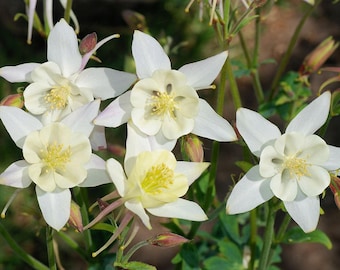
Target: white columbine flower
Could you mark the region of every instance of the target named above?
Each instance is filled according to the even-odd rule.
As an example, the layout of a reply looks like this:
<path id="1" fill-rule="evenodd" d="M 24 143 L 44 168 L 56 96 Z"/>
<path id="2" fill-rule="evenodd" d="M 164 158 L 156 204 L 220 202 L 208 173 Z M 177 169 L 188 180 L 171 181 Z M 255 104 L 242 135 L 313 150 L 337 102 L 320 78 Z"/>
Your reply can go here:
<path id="1" fill-rule="evenodd" d="M 76 186 L 87 187 L 95 186 L 110 182 L 105 169 L 105 161 L 98 156 L 92 153 L 89 137 L 94 127 L 92 123 L 94 117 L 98 114 L 99 106 L 99 101 L 95 101 L 81 107 L 67 116 L 62 121 L 51 123 L 45 126 L 34 116 L 18 108 L 14 107 L 0 106 L 0 117 L 4 125 L 12 138 L 18 147 L 22 148 L 24 159 L 13 163 L 0 175 L 0 184 L 18 188 L 26 188 L 34 181 L 38 202 L 44 218 L 49 225 L 57 230 L 61 229 L 65 225 L 68 220 L 70 215 L 71 193 L 69 189 Z"/>
<path id="2" fill-rule="evenodd" d="M 95 124 L 108 127 L 116 127 L 131 120 L 132 126 L 136 128 L 146 137 L 154 136 L 159 146 L 168 145 L 168 150 L 172 149 L 178 138 L 186 134 L 191 133 L 218 141 L 231 141 L 236 140 L 236 135 L 230 124 L 213 110 L 208 103 L 198 96 L 196 90 L 208 88 L 220 71 L 227 57 L 227 51 L 199 62 L 185 65 L 178 70 L 172 70 L 170 60 L 159 43 L 152 37 L 139 31 L 135 31 L 132 44 L 132 51 L 136 66 L 136 70 L 139 80 L 132 89 L 116 99 L 95 119 Z"/>
<path id="3" fill-rule="evenodd" d="M 165 150 L 157 150 L 150 152 L 140 152 L 137 157 L 134 157 L 131 166 L 125 166 L 125 172 L 119 162 L 113 159 L 107 160 L 107 170 L 120 195 L 123 199 L 125 207 L 140 217 L 142 221 L 147 228 L 151 229 L 150 219 L 146 211 L 156 216 L 174 218 L 178 218 L 195 221 L 202 221 L 207 219 L 207 217 L 199 205 L 194 202 L 179 198 L 185 195 L 189 187 L 201 174 L 209 165 L 209 163 L 202 163 L 177 161 L 173 154 L 169 151 Z"/>
<path id="4" fill-rule="evenodd" d="M 259 164 L 250 169 L 242 179 L 235 186 L 227 202 L 227 213 L 232 214 L 247 212 L 275 196 L 283 201 L 285 207 L 290 215 L 305 232 L 313 231 L 317 226 L 320 210 L 319 196 L 330 183 L 330 176 L 329 171 L 337 170 L 340 166 L 340 148 L 327 145 L 322 138 L 313 134 L 327 121 L 331 96 L 330 92 L 325 92 L 302 110 L 287 126 L 286 131 L 283 136 L 277 127 L 256 112 L 243 108 L 238 109 L 236 117 L 236 126 L 253 154 L 260 158 Z"/>
<path id="5" fill-rule="evenodd" d="M 25 107 L 34 115 L 42 115 L 44 123 L 60 120 L 68 114 L 81 106 L 90 102 L 95 98 L 99 98 L 103 100 L 117 96 L 127 89 L 136 79 L 135 75 L 107 68 L 90 68 L 84 69 L 90 55 L 104 43 L 116 36 L 111 36 L 98 43 L 93 50 L 82 57 L 79 51 L 77 37 L 73 29 L 62 18 L 55 26 L 50 33 L 47 42 L 47 62 L 42 64 L 32 63 L 23 64 L 16 66 L 9 66 L 0 68 L 0 76 L 11 82 L 30 82 L 24 92 Z"/>

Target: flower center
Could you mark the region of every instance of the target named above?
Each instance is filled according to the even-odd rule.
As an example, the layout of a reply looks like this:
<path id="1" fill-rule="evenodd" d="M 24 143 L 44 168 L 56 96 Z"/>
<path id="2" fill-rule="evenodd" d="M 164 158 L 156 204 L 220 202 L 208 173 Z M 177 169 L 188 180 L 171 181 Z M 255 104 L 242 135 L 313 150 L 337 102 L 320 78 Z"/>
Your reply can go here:
<path id="1" fill-rule="evenodd" d="M 151 108 L 151 114 L 154 115 L 161 116 L 166 114 L 167 113 L 173 118 L 175 118 L 175 114 L 176 104 L 174 100 L 174 96 L 171 91 L 172 91 L 172 85 L 168 84 L 166 88 L 166 92 L 154 91 L 153 96 L 151 96 L 149 105 Z"/>
<path id="2" fill-rule="evenodd" d="M 56 86 L 50 90 L 48 94 L 45 96 L 45 100 L 49 105 L 51 110 L 60 109 L 64 109 L 66 106 L 68 102 L 68 98 L 70 94 L 71 91 L 70 86 L 66 85 L 62 85 L 60 86 Z"/>
<path id="3" fill-rule="evenodd" d="M 289 157 L 285 159 L 283 163 L 283 168 L 288 170 L 290 175 L 290 177 L 292 177 L 296 176 L 298 180 L 303 176 L 308 175 L 309 175 L 307 168 L 308 165 L 305 159 L 293 157 Z"/>
<path id="4" fill-rule="evenodd" d="M 156 166 L 152 166 L 151 168 L 146 174 L 145 178 L 141 181 L 141 186 L 144 191 L 149 194 L 156 195 L 162 193 L 164 190 L 169 188 L 169 186 L 173 184 L 174 175 L 174 171 L 170 169 L 163 163 L 161 164 Z"/>
<path id="5" fill-rule="evenodd" d="M 68 162 L 70 161 L 71 153 L 70 147 L 64 148 L 64 144 L 57 144 L 55 141 L 54 143 L 48 146 L 46 152 L 45 150 L 41 150 L 42 154 L 42 160 L 46 166 L 47 167 L 45 172 L 48 173 L 50 169 L 54 171 L 57 170 L 65 171 L 65 167 Z"/>

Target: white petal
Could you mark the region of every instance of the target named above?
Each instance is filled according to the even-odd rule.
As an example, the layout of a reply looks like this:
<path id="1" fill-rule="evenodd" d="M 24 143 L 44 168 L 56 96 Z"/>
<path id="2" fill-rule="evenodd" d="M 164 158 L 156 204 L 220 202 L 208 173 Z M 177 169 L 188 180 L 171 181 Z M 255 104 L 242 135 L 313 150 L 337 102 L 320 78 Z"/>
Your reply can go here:
<path id="1" fill-rule="evenodd" d="M 29 164 L 24 160 L 20 160 L 11 164 L 4 172 L 0 174 L 0 184 L 18 188 L 24 188 L 28 187 L 31 183 L 32 182 L 28 175 L 28 168 Z"/>
<path id="2" fill-rule="evenodd" d="M 106 170 L 106 162 L 100 157 L 92 153 L 90 161 L 84 166 L 87 170 L 87 178 L 78 186 L 82 187 L 93 187 L 109 183 L 111 183 L 111 181 L 108 174 Z"/>
<path id="3" fill-rule="evenodd" d="M 270 184 L 271 189 L 275 196 L 284 201 L 291 201 L 295 199 L 297 195 L 298 190 L 298 186 L 296 178 L 296 176 L 291 174 L 290 170 L 285 170 L 281 173 L 279 173 L 272 177 Z"/>
<path id="4" fill-rule="evenodd" d="M 298 198 L 294 201 L 288 202 L 284 202 L 285 207 L 289 214 L 296 223 L 300 226 L 303 231 L 307 233 L 315 230 L 319 219 L 320 211 L 320 204 L 318 196 L 312 197 L 307 197 L 301 194 L 299 194 Z"/>
<path id="5" fill-rule="evenodd" d="M 0 76 L 12 83 L 23 82 L 32 82 L 30 75 L 30 74 L 34 69 L 40 65 L 41 64 L 35 63 L 24 63 L 26 64 L 22 64 L 15 66 L 7 66 L 0 68 Z"/>
<path id="6" fill-rule="evenodd" d="M 306 196 L 310 196 L 311 197 L 319 195 L 329 186 L 330 182 L 330 176 L 327 170 L 321 167 L 317 166 L 308 166 L 308 174 L 301 177 L 298 181 L 298 183 L 302 191 Z"/>
<path id="7" fill-rule="evenodd" d="M 65 189 L 63 190 L 57 189 L 53 192 L 48 193 L 42 190 L 36 185 L 36 192 L 39 205 L 43 216 L 48 225 L 57 230 L 62 229 L 67 222 L 70 216 L 71 194 L 70 189 Z"/>
<path id="8" fill-rule="evenodd" d="M 102 150 L 107 148 L 107 144 L 105 134 L 105 127 L 101 126 L 94 126 L 94 128 L 90 136 L 90 140 L 92 149 L 96 151 Z"/>
<path id="9" fill-rule="evenodd" d="M 260 173 L 262 176 L 267 178 L 272 177 L 280 171 L 284 161 L 284 157 L 280 155 L 272 145 L 268 145 L 263 149 L 261 153 L 259 165 L 260 170 L 259 168 Z"/>
<path id="10" fill-rule="evenodd" d="M 150 230 L 152 229 L 152 227 L 150 223 L 150 219 L 148 215 L 146 213 L 141 203 L 136 201 L 126 201 L 125 204 L 126 208 L 127 208 L 134 213 L 139 216 L 145 226 Z"/>
<path id="11" fill-rule="evenodd" d="M 209 162 L 193 162 L 177 161 L 177 166 L 176 164 L 175 172 L 183 174 L 188 178 L 188 184 L 190 185 L 207 169 L 210 164 Z"/>
<path id="12" fill-rule="evenodd" d="M 232 127 L 229 122 L 217 114 L 205 100 L 199 98 L 199 110 L 198 114 L 195 119 L 195 124 L 192 133 L 197 135 L 203 137 L 218 141 L 226 142 L 233 141 L 237 140 L 237 137 Z"/>
<path id="13" fill-rule="evenodd" d="M 117 98 L 112 102 L 95 118 L 94 123 L 96 125 L 108 127 L 117 127 L 125 123 L 130 119 L 131 115 L 132 106 L 130 102 L 130 97 L 131 91 L 128 91 Z"/>
<path id="14" fill-rule="evenodd" d="M 308 105 L 301 111 L 295 117 L 287 126 L 286 133 L 291 132 L 299 132 L 306 135 L 312 134 L 316 131 L 326 122 L 329 112 L 331 96 L 331 93 L 327 91 L 322 94 Z"/>
<path id="15" fill-rule="evenodd" d="M 175 218 L 179 218 L 187 220 L 198 221 L 203 221 L 208 219 L 208 218 L 201 207 L 196 203 L 194 202 L 179 198 L 179 199 L 173 202 L 165 204 L 161 206 L 154 208 L 147 208 L 147 211 L 156 216 L 162 217 Z"/>
<path id="16" fill-rule="evenodd" d="M 272 198 L 274 194 L 271 190 L 269 184 L 270 184 L 269 179 L 264 178 L 260 176 L 259 171 L 259 167 L 258 165 L 251 168 L 234 187 L 227 201 L 226 210 L 227 214 L 237 214 L 246 212 L 251 210 Z"/>
<path id="17" fill-rule="evenodd" d="M 336 170 L 340 168 L 340 148 L 334 146 L 328 145 L 330 152 L 329 159 L 321 166 L 330 171 Z"/>
<path id="18" fill-rule="evenodd" d="M 36 118 L 23 110 L 16 107 L 6 106 L 0 106 L 0 117 L 7 131 L 11 137 L 18 147 L 22 148 L 24 141 L 25 137 L 33 131 L 38 130 L 42 128 L 42 123 Z"/>
<path id="19" fill-rule="evenodd" d="M 152 37 L 137 30 L 136 29 L 133 36 L 132 49 L 132 53 L 135 61 L 136 67 L 136 71 L 138 78 L 143 79 L 151 76 L 154 71 L 158 69 L 171 70 L 171 64 L 169 58 L 157 40 Z"/>
<path id="20" fill-rule="evenodd" d="M 61 19 L 50 32 L 47 43 L 47 60 L 57 63 L 65 77 L 68 77 L 76 72 L 80 70 L 82 59 L 81 55 L 79 51 L 77 37 L 72 27 L 69 26 L 64 19 Z"/>
<path id="21" fill-rule="evenodd" d="M 125 173 L 120 163 L 116 160 L 112 158 L 111 158 L 106 161 L 106 169 L 119 194 L 123 197 L 125 193 L 125 184 L 126 178 Z"/>
<path id="22" fill-rule="evenodd" d="M 75 132 L 83 133 L 85 136 L 89 137 L 94 127 L 93 121 L 96 116 L 98 115 L 100 103 L 100 100 L 96 100 L 92 102 L 81 107 L 69 114 L 60 122 L 68 126 Z"/>
<path id="23" fill-rule="evenodd" d="M 188 64 L 183 66 L 178 70 L 186 75 L 187 79 L 189 85 L 196 89 L 207 88 L 215 79 L 220 71 L 226 60 L 228 55 L 228 51 L 224 51 L 224 52 L 208 58 L 204 60 Z"/>
<path id="24" fill-rule="evenodd" d="M 236 125 L 239 132 L 245 141 L 249 148 L 253 154 L 259 157 L 261 151 L 263 146 L 270 141 L 277 138 L 281 136 L 281 133 L 277 126 L 273 124 L 258 113 L 245 108 L 241 108 L 237 110 L 236 117 Z"/>
<path id="25" fill-rule="evenodd" d="M 29 3 L 28 9 L 27 10 L 28 28 L 27 43 L 30 44 L 31 44 L 32 34 L 33 29 L 34 15 L 36 7 L 37 1 L 38 0 L 30 0 Z"/>
<path id="26" fill-rule="evenodd" d="M 90 88 L 95 98 L 99 98 L 103 100 L 115 97 L 121 94 L 129 88 L 133 82 L 137 79 L 136 75 L 130 73 L 119 71 L 113 69 L 107 68 L 89 68 L 82 71 L 78 76 L 75 84 L 79 87 L 83 87 Z"/>

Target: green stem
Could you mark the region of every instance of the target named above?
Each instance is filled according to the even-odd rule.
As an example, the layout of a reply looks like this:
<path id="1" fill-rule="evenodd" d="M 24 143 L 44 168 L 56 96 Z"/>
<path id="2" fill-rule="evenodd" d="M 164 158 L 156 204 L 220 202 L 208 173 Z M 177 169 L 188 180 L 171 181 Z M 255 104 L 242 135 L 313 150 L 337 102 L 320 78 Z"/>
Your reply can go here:
<path id="1" fill-rule="evenodd" d="M 70 15 L 72 7 L 72 4 L 73 0 L 67 0 L 67 2 L 64 13 L 64 18 L 67 23 L 70 23 Z"/>
<path id="2" fill-rule="evenodd" d="M 47 226 L 46 229 L 46 237 L 47 251 L 48 257 L 49 269 L 54 270 L 56 270 L 57 269 L 55 255 L 53 241 L 53 229 L 49 226 Z"/>
<path id="3" fill-rule="evenodd" d="M 271 201 L 269 201 L 269 207 L 267 215 L 267 220 L 266 224 L 264 237 L 263 242 L 263 246 L 260 258 L 259 265 L 259 269 L 262 270 L 266 270 L 269 263 L 269 255 L 270 253 L 273 240 L 274 232 L 275 212 L 274 206 L 273 206 Z"/>
<path id="4" fill-rule="evenodd" d="M 250 213 L 250 241 L 251 259 L 248 268 L 248 270 L 253 270 L 254 268 L 255 259 L 256 249 L 257 228 L 257 210 L 255 207 Z"/>
<path id="5" fill-rule="evenodd" d="M 315 2 L 315 4 L 310 6 L 310 7 L 301 19 L 295 30 L 295 31 L 291 39 L 288 47 L 280 63 L 277 71 L 273 80 L 271 87 L 271 91 L 269 96 L 269 100 L 271 100 L 274 96 L 281 77 L 285 70 L 291 57 L 292 53 L 297 41 L 301 31 L 307 19 L 312 13 L 322 0 L 319 0 Z"/>
<path id="6" fill-rule="evenodd" d="M 232 66 L 229 58 L 228 58 L 225 65 L 226 69 L 227 77 L 229 82 L 231 94 L 232 95 L 233 103 L 235 107 L 236 110 L 241 107 L 242 107 L 242 104 L 238 88 L 232 69 Z M 221 78 L 221 83 L 222 81 L 222 76 Z"/>
<path id="7" fill-rule="evenodd" d="M 49 268 L 36 259 L 25 252 L 12 237 L 8 232 L 1 222 L 0 223 L 0 233 L 14 252 L 14 254 L 18 255 L 19 257 L 33 268 L 37 270 L 49 270 Z"/>
<path id="8" fill-rule="evenodd" d="M 127 263 L 131 256 L 139 249 L 144 246 L 149 245 L 149 242 L 147 240 L 143 240 L 145 241 L 142 241 L 136 244 L 132 247 L 130 249 L 124 256 L 122 261 L 124 262 L 122 263 Z"/>
<path id="9" fill-rule="evenodd" d="M 79 245 L 78 243 L 71 238 L 65 233 L 61 231 L 58 231 L 58 236 L 63 239 L 64 242 L 70 247 L 77 252 L 80 256 L 86 260 L 88 260 L 88 256 L 87 255 L 84 251 Z"/>
<path id="10" fill-rule="evenodd" d="M 83 224 L 88 224 L 89 222 L 88 209 L 87 201 L 88 202 L 87 198 L 88 198 L 86 189 L 78 187 L 74 187 L 73 190 L 74 195 L 79 206 L 83 222 Z M 83 233 L 86 245 L 87 250 L 92 253 L 93 242 L 91 232 L 91 230 L 84 230 Z"/>

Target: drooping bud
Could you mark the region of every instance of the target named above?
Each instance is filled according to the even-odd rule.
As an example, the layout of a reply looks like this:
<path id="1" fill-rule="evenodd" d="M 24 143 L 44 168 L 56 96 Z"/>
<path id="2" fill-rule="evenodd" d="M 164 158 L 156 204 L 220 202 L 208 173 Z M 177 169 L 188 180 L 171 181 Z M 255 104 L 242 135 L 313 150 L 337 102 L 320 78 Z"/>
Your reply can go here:
<path id="1" fill-rule="evenodd" d="M 19 94 L 15 94 L 9 95 L 1 100 L 0 105 L 7 106 L 11 106 L 21 108 L 23 108 L 24 104 L 23 95 L 22 93 L 17 93 Z"/>
<path id="2" fill-rule="evenodd" d="M 126 150 L 124 147 L 118 144 L 108 144 L 107 149 L 107 150 L 113 154 L 118 157 L 124 157 Z"/>
<path id="3" fill-rule="evenodd" d="M 79 48 L 80 53 L 83 55 L 89 52 L 94 49 L 97 43 L 97 35 L 94 31 L 93 33 L 87 35 L 80 41 Z"/>
<path id="4" fill-rule="evenodd" d="M 170 232 L 167 232 L 156 235 L 155 237 L 154 237 L 148 240 L 148 243 L 151 245 L 162 247 L 172 247 L 177 246 L 190 241 L 186 238 L 182 236 Z"/>
<path id="5" fill-rule="evenodd" d="M 331 181 L 330 188 L 334 196 L 334 201 L 339 210 L 340 208 L 340 178 L 336 176 L 332 176 L 331 179 L 332 179 Z"/>
<path id="6" fill-rule="evenodd" d="M 82 218 L 79 205 L 77 204 L 73 201 L 71 201 L 71 205 L 70 216 L 68 223 L 70 225 L 74 227 L 74 228 L 80 232 L 84 231 L 83 230 L 83 225 Z"/>
<path id="7" fill-rule="evenodd" d="M 141 14 L 132 10 L 125 10 L 122 12 L 122 16 L 125 21 L 132 30 L 136 30 L 145 31 L 146 27 L 146 22 L 145 17 Z"/>
<path id="8" fill-rule="evenodd" d="M 300 77 L 301 76 L 307 76 L 314 72 L 318 71 L 319 69 L 327 60 L 333 53 L 337 48 L 339 46 L 339 42 L 335 42 L 333 38 L 334 37 L 329 37 L 326 39 L 317 46 L 311 53 L 306 56 L 299 70 Z"/>
<path id="9" fill-rule="evenodd" d="M 185 156 L 191 161 L 196 162 L 203 162 L 204 156 L 203 144 L 197 136 L 193 134 L 185 135 L 182 141 L 182 152 L 183 150 Z"/>

